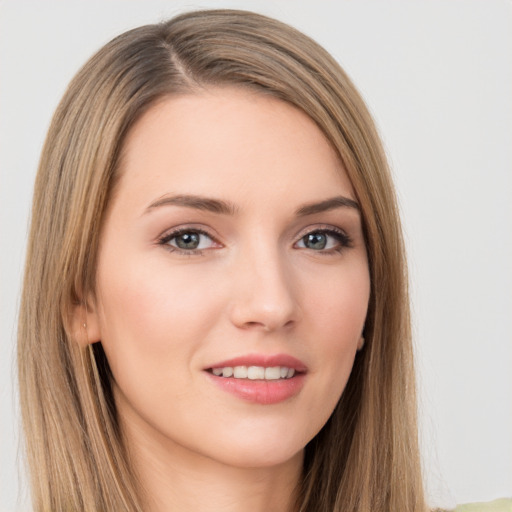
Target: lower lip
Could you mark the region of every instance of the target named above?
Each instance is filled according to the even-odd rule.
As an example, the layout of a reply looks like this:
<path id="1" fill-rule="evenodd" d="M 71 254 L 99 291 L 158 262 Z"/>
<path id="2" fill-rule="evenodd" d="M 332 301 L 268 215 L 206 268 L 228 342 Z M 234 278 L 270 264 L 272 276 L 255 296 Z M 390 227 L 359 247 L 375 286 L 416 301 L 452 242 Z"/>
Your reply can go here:
<path id="1" fill-rule="evenodd" d="M 206 373 L 218 387 L 246 401 L 266 405 L 279 403 L 289 399 L 300 392 L 304 384 L 305 374 L 298 374 L 293 377 L 287 379 L 271 380 L 261 380 L 239 379 L 231 377 L 220 377 L 208 372 Z"/>

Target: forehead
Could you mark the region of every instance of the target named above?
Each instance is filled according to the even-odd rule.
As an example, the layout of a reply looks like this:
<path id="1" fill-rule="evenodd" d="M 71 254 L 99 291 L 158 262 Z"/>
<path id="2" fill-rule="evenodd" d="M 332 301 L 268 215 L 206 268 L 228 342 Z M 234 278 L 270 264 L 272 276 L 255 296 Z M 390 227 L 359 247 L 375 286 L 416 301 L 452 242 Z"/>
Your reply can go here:
<path id="1" fill-rule="evenodd" d="M 264 195 L 268 201 L 297 198 L 297 202 L 332 196 L 334 188 L 348 197 L 355 198 L 350 182 L 338 156 L 314 121 L 298 109 L 274 97 L 243 89 L 220 88 L 207 90 L 200 93 L 166 98 L 150 108 L 133 127 L 125 141 L 120 168 L 121 177 L 120 192 L 134 194 L 147 200 L 166 193 L 192 193 L 235 197 L 240 200 Z"/>

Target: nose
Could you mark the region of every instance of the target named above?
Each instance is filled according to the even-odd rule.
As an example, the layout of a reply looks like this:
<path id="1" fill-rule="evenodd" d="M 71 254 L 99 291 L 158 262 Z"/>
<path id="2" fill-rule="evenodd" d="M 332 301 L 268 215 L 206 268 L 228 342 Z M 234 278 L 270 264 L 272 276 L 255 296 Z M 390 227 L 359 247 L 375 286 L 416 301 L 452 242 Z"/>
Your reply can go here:
<path id="1" fill-rule="evenodd" d="M 283 255 L 280 256 L 278 248 L 270 248 L 265 250 L 260 247 L 258 250 L 240 255 L 232 276 L 233 282 L 233 290 L 230 314 L 232 323 L 239 328 L 258 330 L 269 332 L 291 327 L 300 319 L 301 312 L 298 297 L 298 284 L 293 275 L 293 271 Z"/>

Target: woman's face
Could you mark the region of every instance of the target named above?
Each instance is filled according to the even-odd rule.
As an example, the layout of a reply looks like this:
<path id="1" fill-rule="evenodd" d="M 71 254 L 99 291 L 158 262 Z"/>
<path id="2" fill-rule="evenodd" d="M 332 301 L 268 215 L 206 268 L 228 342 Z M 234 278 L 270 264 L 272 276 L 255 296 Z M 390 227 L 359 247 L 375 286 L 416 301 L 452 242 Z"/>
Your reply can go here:
<path id="1" fill-rule="evenodd" d="M 96 301 L 87 315 L 89 341 L 101 340 L 115 380 L 114 391 L 121 424 L 129 441 L 192 457 L 206 457 L 232 466 L 265 467 L 300 457 L 305 444 L 313 438 L 329 418 L 347 382 L 360 341 L 369 298 L 369 273 L 360 215 L 346 171 L 318 127 L 304 113 L 274 98 L 238 89 L 226 88 L 168 99 L 151 108 L 132 129 L 125 144 L 120 170 L 121 176 L 104 225 L 99 253 Z"/>

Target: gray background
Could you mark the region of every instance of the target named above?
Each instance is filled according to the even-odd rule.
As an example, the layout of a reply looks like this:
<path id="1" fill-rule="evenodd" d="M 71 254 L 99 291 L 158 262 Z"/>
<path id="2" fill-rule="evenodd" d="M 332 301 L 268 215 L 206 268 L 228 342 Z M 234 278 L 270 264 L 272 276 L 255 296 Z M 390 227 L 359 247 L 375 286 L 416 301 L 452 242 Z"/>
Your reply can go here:
<path id="1" fill-rule="evenodd" d="M 26 510 L 26 478 L 17 470 L 18 430 L 14 367 L 15 326 L 33 180 L 41 147 L 53 110 L 72 76 L 93 51 L 122 31 L 141 24 L 158 21 L 188 9 L 219 6 L 245 8 L 272 15 L 299 28 L 318 40 L 337 58 L 358 85 L 378 122 L 396 179 L 410 258 L 411 284 L 420 391 L 421 431 L 426 483 L 432 505 L 445 505 L 512 495 L 512 166 L 512 4 L 508 1 L 403 0 L 271 1 L 208 1 L 198 2 L 138 0 L 67 1 L 0 1 L 0 411 L 1 441 L 0 445 L 1 511 Z"/>

